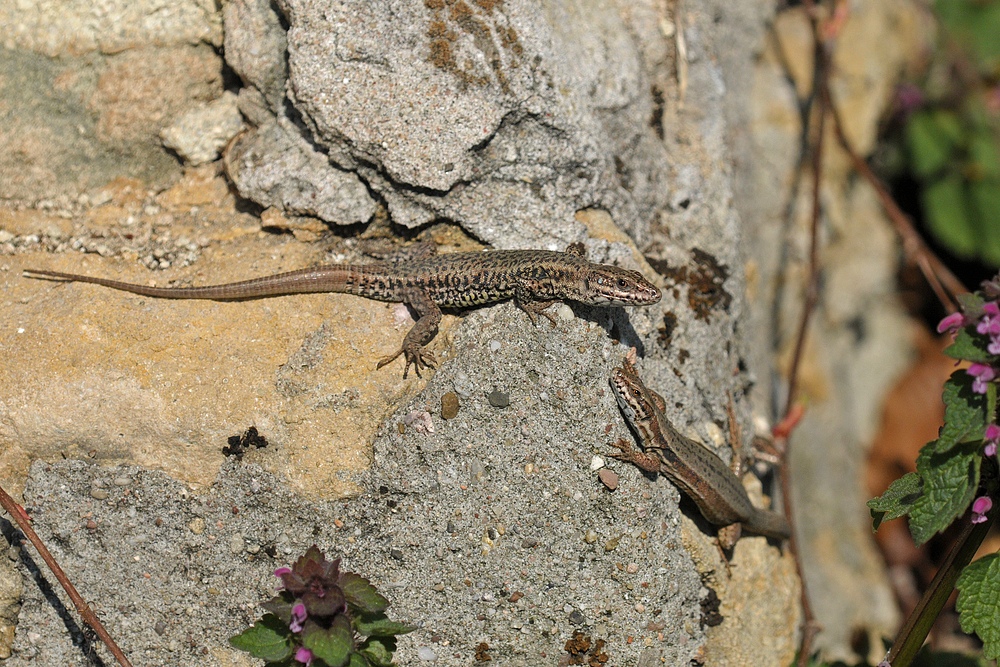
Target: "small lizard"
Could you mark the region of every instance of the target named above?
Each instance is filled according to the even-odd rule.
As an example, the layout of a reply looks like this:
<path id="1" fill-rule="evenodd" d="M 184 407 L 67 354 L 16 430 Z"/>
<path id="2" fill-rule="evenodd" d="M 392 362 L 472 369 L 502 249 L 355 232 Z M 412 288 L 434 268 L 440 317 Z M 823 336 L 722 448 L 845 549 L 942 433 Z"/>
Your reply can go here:
<path id="1" fill-rule="evenodd" d="M 463 308 L 513 299 L 535 324 L 540 313 L 555 325 L 555 318 L 544 310 L 557 301 L 569 300 L 596 306 L 651 305 L 661 300 L 661 292 L 638 272 L 609 265 L 592 263 L 585 258 L 582 244 L 573 244 L 564 252 L 537 250 L 502 250 L 434 255 L 426 252 L 406 260 L 321 266 L 228 284 L 181 288 L 151 287 L 104 278 L 42 270 L 25 270 L 26 277 L 91 283 L 151 297 L 182 299 L 240 300 L 298 293 L 336 292 L 352 294 L 382 301 L 406 303 L 417 313 L 417 321 L 405 336 L 399 351 L 378 361 L 377 368 L 381 368 L 401 355 L 405 358 L 404 379 L 412 364 L 419 376 L 421 367 L 435 368 L 437 360 L 425 347 L 436 335 L 443 308 Z"/>
<path id="2" fill-rule="evenodd" d="M 723 528 L 739 524 L 749 532 L 779 539 L 789 538 L 790 529 L 786 519 L 780 514 L 753 506 L 738 477 L 721 459 L 701 444 L 680 434 L 664 415 L 665 402 L 662 397 L 644 385 L 633 364 L 634 349 L 618 368 L 613 370 L 609 380 L 612 391 L 628 424 L 638 437 L 644 452 L 637 451 L 631 444 L 621 439 L 613 445 L 622 452 L 612 457 L 634 464 L 645 471 L 663 474 L 692 499 L 706 520 L 720 528 L 720 544 L 725 549 L 731 548 L 739 536 L 738 530 L 724 532 Z"/>

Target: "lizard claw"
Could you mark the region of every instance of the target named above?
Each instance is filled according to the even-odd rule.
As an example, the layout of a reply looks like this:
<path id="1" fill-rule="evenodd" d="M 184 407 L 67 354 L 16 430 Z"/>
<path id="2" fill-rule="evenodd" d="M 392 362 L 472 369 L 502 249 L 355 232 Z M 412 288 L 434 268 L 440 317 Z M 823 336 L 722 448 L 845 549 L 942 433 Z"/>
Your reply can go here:
<path id="1" fill-rule="evenodd" d="M 610 453 L 607 455 L 617 460 L 634 465 L 644 471 L 652 473 L 656 473 L 660 471 L 660 462 L 656 457 L 644 452 L 637 451 L 632 444 L 621 438 L 611 445 L 620 451 L 620 454 Z"/>
<path id="2" fill-rule="evenodd" d="M 399 356 L 403 355 L 406 363 L 404 368 L 403 379 L 407 378 L 409 369 L 412 364 L 418 377 L 422 377 L 420 373 L 421 367 L 435 369 L 438 363 L 434 355 L 421 346 L 404 346 L 392 355 L 381 358 L 377 363 L 376 369 L 380 369 L 393 361 Z"/>

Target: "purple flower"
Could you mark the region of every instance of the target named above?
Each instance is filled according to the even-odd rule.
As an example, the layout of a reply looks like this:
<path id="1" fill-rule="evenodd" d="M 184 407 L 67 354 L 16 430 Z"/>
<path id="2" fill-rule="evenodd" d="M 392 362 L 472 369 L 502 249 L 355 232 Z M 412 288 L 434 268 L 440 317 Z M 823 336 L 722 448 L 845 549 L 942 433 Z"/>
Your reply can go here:
<path id="1" fill-rule="evenodd" d="M 972 503 L 972 511 L 973 515 L 971 521 L 974 524 L 985 522 L 987 519 L 987 515 L 992 508 L 993 502 L 988 496 L 980 496 Z"/>
<path id="2" fill-rule="evenodd" d="M 969 366 L 966 372 L 975 378 L 972 387 L 973 392 L 981 394 L 985 394 L 987 390 L 987 383 L 996 378 L 996 370 L 991 366 L 979 363 L 974 363 Z"/>
<path id="3" fill-rule="evenodd" d="M 995 355 L 1000 355 L 1000 335 L 995 336 L 991 335 L 990 338 L 990 342 L 987 346 L 987 350 L 990 354 Z"/>
<path id="4" fill-rule="evenodd" d="M 285 589 L 284 583 L 283 576 L 292 572 L 290 568 L 286 567 L 281 567 L 274 570 L 273 574 L 283 581 L 276 586 L 276 591 L 281 591 Z"/>
<path id="5" fill-rule="evenodd" d="M 937 327 L 937 332 L 942 333 L 949 331 L 954 332 L 961 328 L 965 323 L 964 315 L 960 312 L 955 312 L 943 318 Z"/>
<path id="6" fill-rule="evenodd" d="M 980 319 L 976 328 L 978 333 L 983 334 L 988 334 L 992 336 L 996 336 L 1000 335 L 1000 306 L 994 301 L 984 303 L 983 310 L 983 315 Z"/>
<path id="7" fill-rule="evenodd" d="M 295 661 L 303 664 L 309 666 L 312 662 L 314 657 L 311 651 L 304 647 L 299 647 L 296 652 L 294 656 Z"/>
<path id="8" fill-rule="evenodd" d="M 307 613 L 305 605 L 301 602 L 297 602 L 292 608 L 291 613 L 291 621 L 288 628 L 294 633 L 297 633 L 302 631 L 304 623 L 307 617 Z"/>
<path id="9" fill-rule="evenodd" d="M 1000 442 L 1000 424 L 992 423 L 986 427 L 983 439 L 986 444 L 984 452 L 987 456 L 995 456 L 997 451 L 997 447 Z"/>

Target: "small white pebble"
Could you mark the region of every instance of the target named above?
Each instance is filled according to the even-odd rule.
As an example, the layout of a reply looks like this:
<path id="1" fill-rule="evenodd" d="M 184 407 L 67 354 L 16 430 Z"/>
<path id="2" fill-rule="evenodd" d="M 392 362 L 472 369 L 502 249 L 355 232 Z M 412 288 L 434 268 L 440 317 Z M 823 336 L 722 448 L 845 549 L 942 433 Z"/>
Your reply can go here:
<path id="1" fill-rule="evenodd" d="M 641 603 L 637 603 L 634 608 L 636 612 L 641 613 L 645 612 L 645 605 Z"/>
<path id="2" fill-rule="evenodd" d="M 423 646 L 418 648 L 417 654 L 419 659 L 426 662 L 436 661 L 437 657 L 436 653 L 431 647 Z"/>
<path id="3" fill-rule="evenodd" d="M 592 459 L 590 463 L 590 471 L 596 471 L 604 467 L 605 467 L 606 463 L 603 457 L 595 455 Z"/>
<path id="4" fill-rule="evenodd" d="M 495 353 L 500 350 L 501 344 L 499 341 L 494 339 L 490 341 L 489 346 L 490 351 Z"/>
<path id="5" fill-rule="evenodd" d="M 570 321 L 574 319 L 575 315 L 572 309 L 567 305 L 563 303 L 559 305 L 556 309 L 556 314 L 561 320 L 566 321 Z"/>

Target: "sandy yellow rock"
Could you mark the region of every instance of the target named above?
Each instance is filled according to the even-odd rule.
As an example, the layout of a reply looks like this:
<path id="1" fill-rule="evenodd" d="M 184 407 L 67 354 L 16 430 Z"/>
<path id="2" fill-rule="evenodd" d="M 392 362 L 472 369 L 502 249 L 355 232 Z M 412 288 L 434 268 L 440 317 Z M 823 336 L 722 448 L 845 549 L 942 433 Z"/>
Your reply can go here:
<path id="1" fill-rule="evenodd" d="M 207 248 L 195 267 L 152 273 L 133 262 L 76 254 L 24 254 L 7 258 L 8 270 L 0 274 L 4 320 L 0 325 L 0 347 L 7 362 L 0 369 L 0 476 L 18 490 L 27 464 L 34 459 L 89 456 L 109 463 L 125 461 L 163 470 L 198 487 L 214 480 L 227 439 L 254 425 L 271 445 L 260 461 L 287 477 L 292 487 L 313 496 L 340 497 L 356 490 L 350 475 L 368 466 L 371 440 L 382 420 L 423 385 L 421 379 L 402 380 L 402 360 L 376 372 L 375 359 L 394 352 L 411 322 L 398 322 L 398 306 L 340 294 L 297 295 L 241 302 L 188 301 L 153 299 L 80 283 L 65 284 L 22 278 L 23 268 L 41 268 L 108 276 L 134 282 L 168 284 L 174 279 L 193 284 L 225 282 L 309 266 L 321 259 L 315 247 L 284 238 L 246 236 Z M 441 335 L 433 348 L 442 358 Z M 443 334 L 455 318 L 443 322 Z"/>

